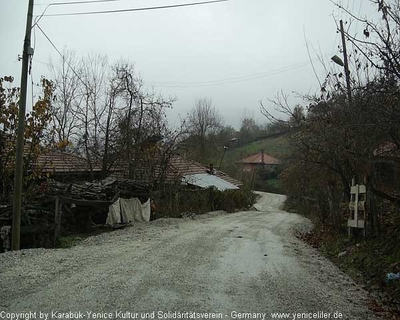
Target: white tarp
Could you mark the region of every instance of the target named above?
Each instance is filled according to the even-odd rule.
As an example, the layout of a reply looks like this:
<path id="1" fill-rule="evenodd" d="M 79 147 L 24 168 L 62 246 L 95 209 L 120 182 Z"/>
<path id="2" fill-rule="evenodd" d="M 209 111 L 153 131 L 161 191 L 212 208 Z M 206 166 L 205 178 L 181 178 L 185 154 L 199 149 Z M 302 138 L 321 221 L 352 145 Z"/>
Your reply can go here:
<path id="1" fill-rule="evenodd" d="M 124 199 L 119 198 L 116 202 L 109 206 L 109 210 L 106 222 L 107 225 L 112 225 L 124 223 L 128 223 L 136 221 L 150 221 L 150 199 L 148 199 L 143 205 L 138 198 Z"/>
<path id="2" fill-rule="evenodd" d="M 120 204 L 120 199 L 119 199 L 111 205 L 109 206 L 109 210 L 106 222 L 107 225 L 112 225 L 119 224 L 121 223 Z"/>

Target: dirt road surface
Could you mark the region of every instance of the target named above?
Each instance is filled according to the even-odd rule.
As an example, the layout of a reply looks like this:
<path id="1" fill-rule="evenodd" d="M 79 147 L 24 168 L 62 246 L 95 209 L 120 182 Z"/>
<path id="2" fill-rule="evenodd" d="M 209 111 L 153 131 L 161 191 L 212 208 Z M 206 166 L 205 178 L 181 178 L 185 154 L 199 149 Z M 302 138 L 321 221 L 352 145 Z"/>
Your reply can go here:
<path id="1" fill-rule="evenodd" d="M 293 229 L 310 228 L 310 222 L 301 216 L 280 211 L 284 196 L 260 193 L 261 197 L 255 207 L 260 211 L 239 212 L 231 214 L 211 213 L 191 219 L 162 219 L 146 223 L 140 223 L 125 229 L 85 239 L 78 246 L 68 249 L 34 249 L 0 254 L 0 319 L 16 317 L 16 312 L 31 312 L 30 318 L 65 318 L 88 319 L 100 318 L 127 319 L 148 317 L 157 319 L 202 318 L 213 315 L 225 319 L 274 319 L 273 313 L 291 313 L 280 318 L 297 319 L 375 319 L 374 315 L 366 308 L 367 294 L 331 263 L 293 235 Z"/>

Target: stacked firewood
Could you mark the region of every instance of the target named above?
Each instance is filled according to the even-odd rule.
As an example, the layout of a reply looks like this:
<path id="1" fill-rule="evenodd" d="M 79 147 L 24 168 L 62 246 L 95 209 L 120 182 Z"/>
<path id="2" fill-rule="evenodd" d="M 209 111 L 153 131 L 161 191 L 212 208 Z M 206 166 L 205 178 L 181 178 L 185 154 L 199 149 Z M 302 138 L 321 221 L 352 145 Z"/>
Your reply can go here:
<path id="1" fill-rule="evenodd" d="M 147 200 L 149 193 L 148 187 L 131 180 L 118 180 L 109 178 L 101 181 L 77 183 L 65 183 L 50 179 L 38 186 L 38 191 L 35 196 L 30 196 L 28 201 L 24 201 L 23 206 L 21 221 L 22 226 L 32 226 L 37 225 L 48 226 L 54 224 L 55 202 L 56 197 L 61 197 L 61 201 L 71 204 L 90 206 L 92 203 L 94 207 L 107 209 L 109 205 L 120 197 L 128 198 L 137 197 Z M 13 212 L 12 202 L 6 203 L 0 203 L 0 227 L 11 224 Z"/>
<path id="2" fill-rule="evenodd" d="M 105 180 L 93 182 L 77 183 L 66 184 L 53 180 L 48 180 L 46 196 L 62 196 L 75 199 L 94 200 L 99 200 L 108 201 L 113 199 L 116 195 L 121 194 L 125 196 L 142 196 L 149 193 L 148 192 L 147 186 L 128 180 L 105 179 Z"/>
<path id="3" fill-rule="evenodd" d="M 2 221 L 7 221 L 11 220 L 12 216 L 12 213 L 13 209 L 12 204 L 0 204 L 0 225 L 2 225 Z"/>

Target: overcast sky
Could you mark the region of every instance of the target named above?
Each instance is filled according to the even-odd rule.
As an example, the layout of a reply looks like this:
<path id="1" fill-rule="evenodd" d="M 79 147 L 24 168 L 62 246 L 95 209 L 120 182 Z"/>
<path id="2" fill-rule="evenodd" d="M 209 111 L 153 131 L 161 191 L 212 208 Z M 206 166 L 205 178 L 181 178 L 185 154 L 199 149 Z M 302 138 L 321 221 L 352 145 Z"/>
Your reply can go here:
<path id="1" fill-rule="evenodd" d="M 307 53 L 305 37 L 308 41 L 317 73 L 323 80 L 324 72 L 317 60 L 316 50 L 331 66 L 330 57 L 339 53 L 340 38 L 336 31 L 335 18 L 342 17 L 337 8 L 328 0 L 231 0 L 227 2 L 206 5 L 156 10 L 107 14 L 71 16 L 43 17 L 39 24 L 55 45 L 61 50 L 65 48 L 75 51 L 80 55 L 99 53 L 107 55 L 110 62 L 123 58 L 131 60 L 147 86 L 166 96 L 176 96 L 178 100 L 168 115 L 171 123 L 176 123 L 179 116 L 185 116 L 198 98 L 209 97 L 227 124 L 238 127 L 245 110 L 260 122 L 266 122 L 259 110 L 259 101 L 264 100 L 269 108 L 273 108 L 267 99 L 275 96 L 278 91 L 312 94 L 318 91 L 319 86 Z M 21 63 L 17 60 L 22 51 L 26 20 L 28 0 L 0 0 L 0 76 L 13 75 L 19 82 Z M 48 7 L 47 14 L 135 8 L 198 2 L 203 0 L 121 0 L 107 3 L 97 3 Z M 35 51 L 32 75 L 35 82 L 48 73 L 46 64 L 50 59 L 57 60 L 57 52 L 37 29 L 34 34 Z M 372 13 L 370 3 L 365 0 L 343 0 L 343 5 L 356 13 L 363 15 Z M 35 15 L 40 14 L 51 0 L 35 0 Z M 292 104 L 302 101 L 292 98 Z"/>

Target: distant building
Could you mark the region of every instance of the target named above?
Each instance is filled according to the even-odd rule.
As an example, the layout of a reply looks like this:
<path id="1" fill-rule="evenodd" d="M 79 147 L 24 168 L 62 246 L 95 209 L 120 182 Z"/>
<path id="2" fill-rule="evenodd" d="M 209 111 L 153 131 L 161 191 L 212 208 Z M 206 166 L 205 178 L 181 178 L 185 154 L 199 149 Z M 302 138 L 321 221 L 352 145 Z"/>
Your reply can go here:
<path id="1" fill-rule="evenodd" d="M 257 169 L 263 168 L 269 170 L 275 170 L 280 163 L 280 160 L 271 156 L 267 154 L 266 155 L 262 149 L 261 152 L 257 154 L 253 155 L 241 160 L 241 161 L 238 163 L 242 165 L 242 170 L 245 172 L 252 172 Z"/>

